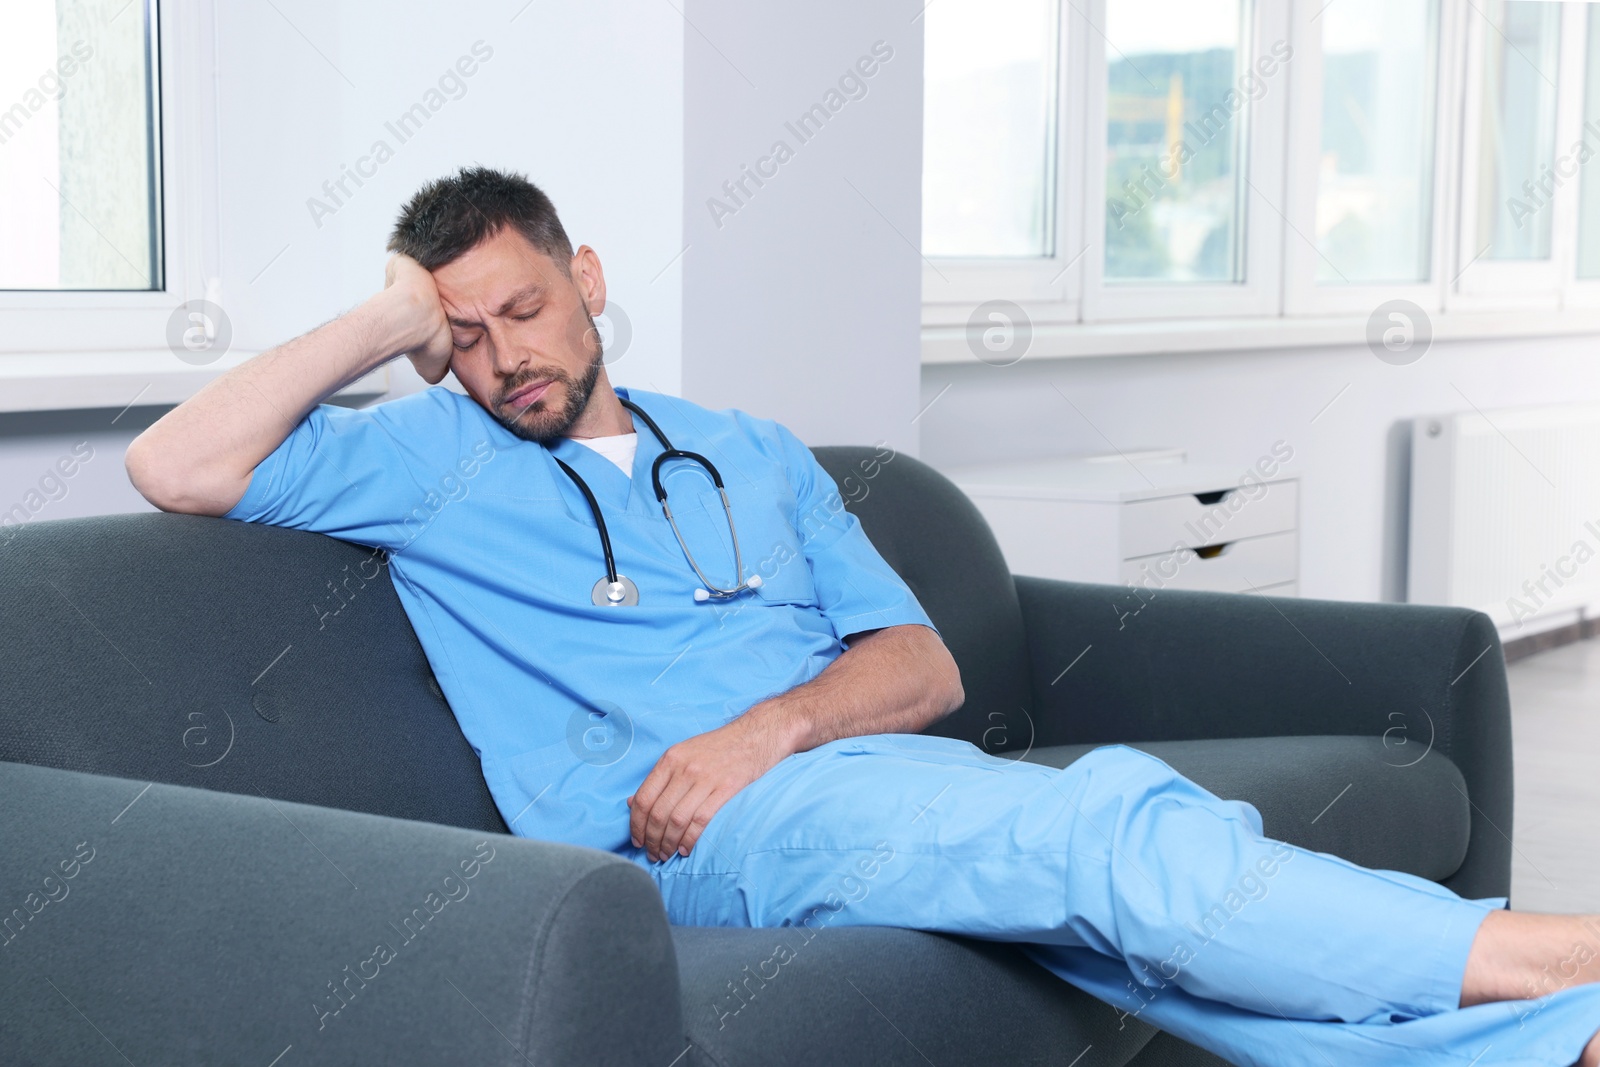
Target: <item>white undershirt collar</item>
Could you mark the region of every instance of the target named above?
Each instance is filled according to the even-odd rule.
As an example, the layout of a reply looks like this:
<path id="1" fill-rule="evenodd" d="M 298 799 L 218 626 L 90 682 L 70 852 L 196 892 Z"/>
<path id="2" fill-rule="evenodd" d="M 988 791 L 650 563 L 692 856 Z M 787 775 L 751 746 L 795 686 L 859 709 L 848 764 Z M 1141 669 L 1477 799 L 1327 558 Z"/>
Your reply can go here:
<path id="1" fill-rule="evenodd" d="M 637 444 L 638 436 L 637 432 L 631 431 L 623 434 L 586 438 L 571 437 L 567 438 L 592 449 L 611 461 L 627 476 L 631 478 L 632 466 Z"/>

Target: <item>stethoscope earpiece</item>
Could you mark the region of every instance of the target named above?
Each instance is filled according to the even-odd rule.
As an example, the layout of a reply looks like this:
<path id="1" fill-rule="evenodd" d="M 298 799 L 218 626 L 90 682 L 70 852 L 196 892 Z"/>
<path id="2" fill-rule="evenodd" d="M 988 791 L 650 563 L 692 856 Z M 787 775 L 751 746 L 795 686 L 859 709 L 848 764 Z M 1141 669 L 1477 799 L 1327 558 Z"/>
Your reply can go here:
<path id="1" fill-rule="evenodd" d="M 665 450 L 654 462 L 652 469 L 652 483 L 664 514 L 690 565 L 703 584 L 693 595 L 698 604 L 714 598 L 727 600 L 745 589 L 759 589 L 763 583 L 759 574 L 752 574 L 748 580 L 744 578 L 741 552 L 727 495 L 720 474 L 711 462 L 699 454 L 676 449 L 649 415 L 630 400 L 619 396 L 619 402 L 641 417 Z M 660 479 L 660 467 L 664 461 L 676 457 L 700 464 L 711 478 L 721 497 L 734 549 L 736 574 L 736 585 L 730 588 L 716 587 L 702 572 L 684 540 L 668 505 L 666 491 Z M 640 600 L 637 586 L 628 578 L 617 573 L 607 527 L 596 499 L 586 483 L 568 464 L 556 457 L 556 462 L 582 492 L 596 521 L 605 561 L 606 574 L 594 584 L 591 594 L 592 603 L 598 606 L 636 606 Z"/>
<path id="2" fill-rule="evenodd" d="M 704 587 L 695 588 L 693 596 L 696 602 L 704 602 L 712 598 L 712 592 Z M 742 583 L 741 588 L 747 588 L 752 590 L 760 588 L 763 582 L 759 574 L 753 574 L 748 580 Z M 738 592 L 737 588 L 732 592 Z M 724 593 L 725 596 L 730 594 Z"/>

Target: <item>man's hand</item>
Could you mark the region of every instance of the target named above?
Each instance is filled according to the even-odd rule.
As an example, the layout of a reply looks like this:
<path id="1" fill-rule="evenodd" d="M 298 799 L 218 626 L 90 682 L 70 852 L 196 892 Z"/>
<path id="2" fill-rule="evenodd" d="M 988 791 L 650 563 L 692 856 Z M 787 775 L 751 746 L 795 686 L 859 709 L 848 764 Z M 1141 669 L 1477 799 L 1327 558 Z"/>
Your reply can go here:
<path id="1" fill-rule="evenodd" d="M 786 757 L 839 738 L 874 733 L 918 732 L 962 705 L 964 696 L 957 665 L 935 631 L 922 624 L 904 624 L 850 634 L 846 650 L 810 681 L 758 703 L 721 728 L 688 739 L 668 749 L 628 803 L 631 809 L 630 832 L 635 847 L 645 847 L 650 860 L 659 861 L 679 852 L 688 856 L 706 825 L 727 800 Z"/>
<path id="2" fill-rule="evenodd" d="M 392 300 L 389 311 L 395 327 L 403 337 L 415 339 L 405 353 L 421 377 L 430 384 L 437 384 L 448 372 L 454 349 L 451 330 L 432 275 L 414 259 L 403 254 L 394 254 L 387 263 L 385 275 L 385 295 Z"/>
<path id="3" fill-rule="evenodd" d="M 627 799 L 631 810 L 630 831 L 634 847 L 644 847 L 650 860 L 660 862 L 676 852 L 689 855 L 709 821 L 728 800 L 792 752 L 771 726 L 750 717 L 749 711 L 720 728 L 687 739 L 667 749 L 634 796 Z"/>

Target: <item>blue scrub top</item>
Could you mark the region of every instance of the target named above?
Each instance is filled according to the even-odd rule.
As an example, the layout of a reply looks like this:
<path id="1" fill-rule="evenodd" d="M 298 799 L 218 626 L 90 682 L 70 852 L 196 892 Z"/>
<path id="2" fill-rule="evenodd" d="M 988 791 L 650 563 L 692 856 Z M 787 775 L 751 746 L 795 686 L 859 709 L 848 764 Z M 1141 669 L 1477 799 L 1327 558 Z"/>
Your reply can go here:
<path id="1" fill-rule="evenodd" d="M 764 584 L 729 601 L 694 601 L 698 580 L 655 499 L 649 472 L 663 446 L 632 412 L 638 439 L 630 480 L 612 461 L 570 438 L 544 446 L 514 436 L 470 397 L 437 387 L 361 410 L 319 404 L 254 471 L 247 492 L 224 517 L 314 531 L 386 551 L 395 587 L 451 708 L 479 758 L 488 787 L 512 833 L 632 854 L 626 802 L 670 745 L 726 724 L 760 701 L 811 680 L 842 652 L 844 637 L 875 628 L 931 621 L 905 584 L 880 556 L 809 449 L 784 426 L 737 410 L 712 411 L 678 397 L 618 387 L 654 418 L 676 447 L 705 455 L 721 471 L 748 575 L 759 572 Z M 679 458 L 661 468 L 674 517 L 698 564 L 718 587 L 734 585 L 732 545 L 719 494 L 702 468 Z M 596 607 L 590 592 L 605 570 L 597 526 L 583 495 L 551 457 L 563 459 L 589 484 L 606 519 L 618 570 L 638 584 L 637 607 Z"/>

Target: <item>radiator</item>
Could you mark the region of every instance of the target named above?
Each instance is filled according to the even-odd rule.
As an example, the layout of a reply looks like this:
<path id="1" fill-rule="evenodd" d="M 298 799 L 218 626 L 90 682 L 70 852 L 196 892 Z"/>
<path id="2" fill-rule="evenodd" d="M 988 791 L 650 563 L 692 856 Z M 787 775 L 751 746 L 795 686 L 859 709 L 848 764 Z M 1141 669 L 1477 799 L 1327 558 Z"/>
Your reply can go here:
<path id="1" fill-rule="evenodd" d="M 1507 640 L 1574 621 L 1600 609 L 1600 405 L 1587 404 L 1470 412 L 1420 418 L 1413 423 L 1407 587 L 1411 602 L 1471 607 L 1489 613 Z"/>

